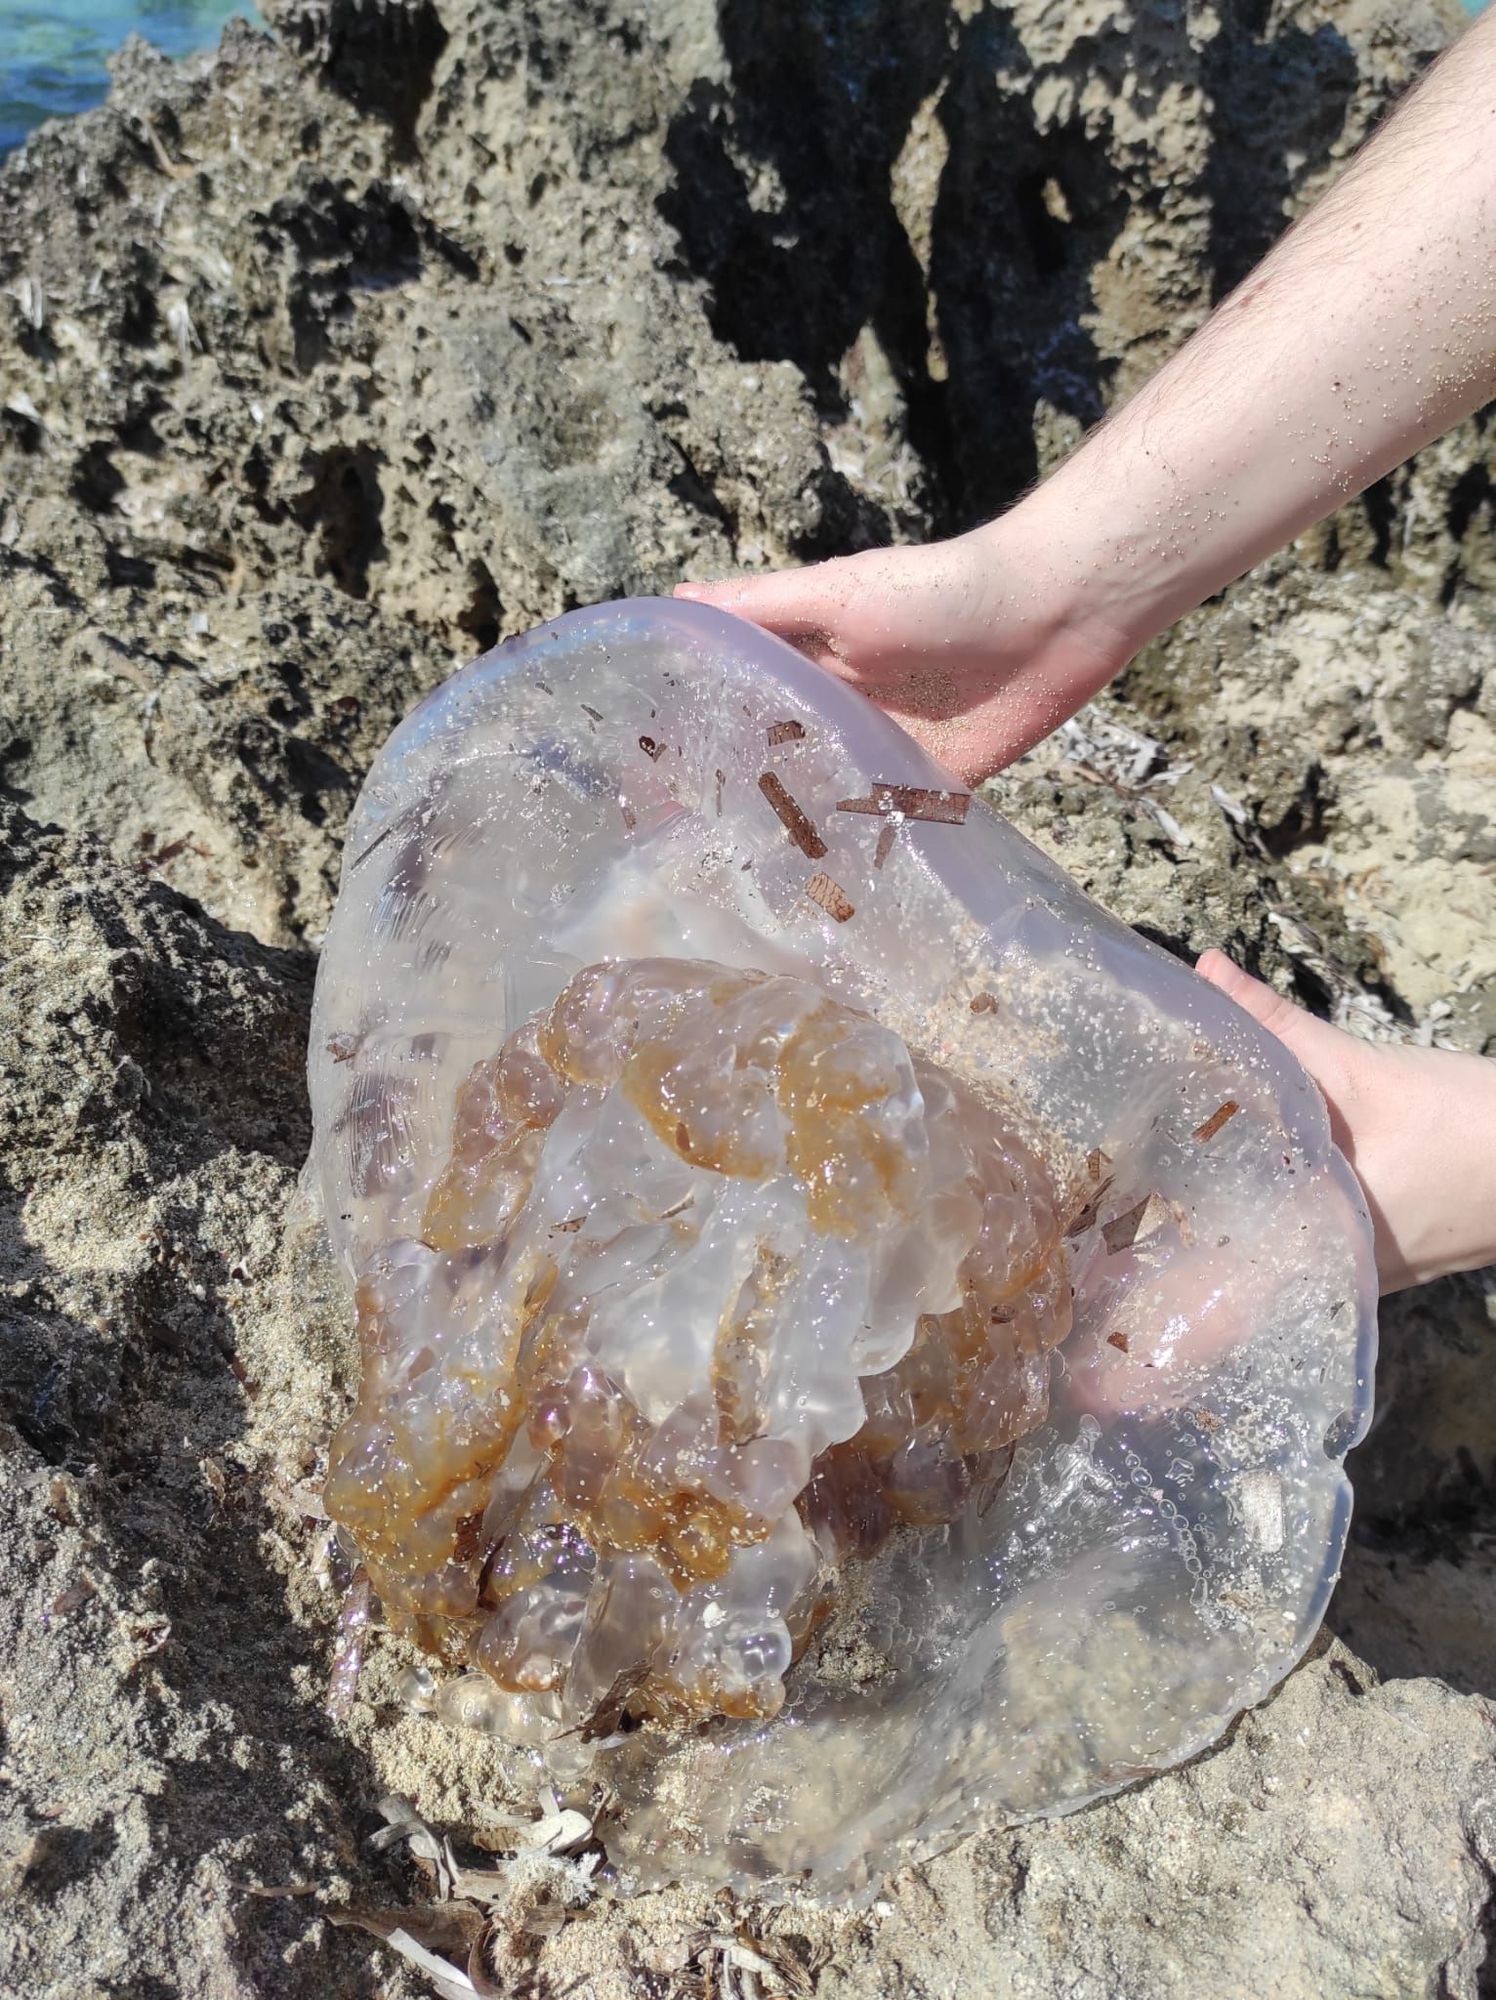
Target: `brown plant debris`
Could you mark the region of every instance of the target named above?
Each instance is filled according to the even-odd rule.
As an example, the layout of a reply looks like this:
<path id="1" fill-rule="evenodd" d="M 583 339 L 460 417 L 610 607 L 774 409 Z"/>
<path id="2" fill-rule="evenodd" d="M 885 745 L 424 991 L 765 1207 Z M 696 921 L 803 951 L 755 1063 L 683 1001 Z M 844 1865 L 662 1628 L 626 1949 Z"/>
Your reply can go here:
<path id="1" fill-rule="evenodd" d="M 640 1662 L 620 1672 L 594 1709 L 581 1725 L 578 1734 L 584 1744 L 616 1734 L 626 1715 L 629 1700 L 650 1675 L 649 1662 Z"/>
<path id="2" fill-rule="evenodd" d="M 864 798 L 850 798 L 839 801 L 836 810 L 875 816 L 899 815 L 908 820 L 961 825 L 965 823 L 972 796 L 969 792 L 955 792 L 880 781 L 875 781 L 870 794 Z"/>
<path id="3" fill-rule="evenodd" d="M 759 788 L 797 847 L 811 860 L 823 859 L 828 850 L 813 823 L 789 793 L 777 775 L 769 772 L 759 778 Z"/>
<path id="4" fill-rule="evenodd" d="M 691 1941 L 686 1991 L 702 1996 L 702 2000 L 809 2000 L 814 1990 L 814 1971 L 789 1957 L 784 1948 L 755 1937 L 746 1924 L 739 1924 L 734 1932 L 702 1932 Z"/>
<path id="5" fill-rule="evenodd" d="M 1102 1233 L 1108 1252 L 1113 1253 L 1132 1247 L 1157 1233 L 1172 1212 L 1171 1205 L 1156 1193 L 1151 1194 L 1116 1216 L 1103 1227 Z"/>
<path id="6" fill-rule="evenodd" d="M 766 731 L 767 747 L 774 748 L 786 743 L 803 740 L 806 734 L 804 726 L 799 720 L 787 719 L 769 725 Z"/>
<path id="7" fill-rule="evenodd" d="M 478 1511 L 465 1516 L 457 1523 L 453 1547 L 453 1561 L 460 1563 L 467 1563 L 477 1556 L 483 1545 L 481 1536 L 482 1512 Z"/>
<path id="8" fill-rule="evenodd" d="M 1113 1183 L 1113 1176 L 1108 1172 L 1094 1186 L 1081 1207 L 1066 1227 L 1065 1236 L 1073 1240 L 1095 1224 L 1101 1207 Z M 1088 1168 L 1092 1159 L 1110 1164 L 1106 1156 L 1097 1149 L 1088 1159 Z"/>
<path id="9" fill-rule="evenodd" d="M 855 912 L 855 908 L 843 889 L 826 872 L 818 872 L 806 883 L 806 894 L 838 922 L 847 922 Z"/>
<path id="10" fill-rule="evenodd" d="M 1200 1143 L 1208 1143 L 1242 1108 L 1235 1099 L 1227 1099 L 1204 1121 L 1193 1131 L 1193 1138 Z"/>

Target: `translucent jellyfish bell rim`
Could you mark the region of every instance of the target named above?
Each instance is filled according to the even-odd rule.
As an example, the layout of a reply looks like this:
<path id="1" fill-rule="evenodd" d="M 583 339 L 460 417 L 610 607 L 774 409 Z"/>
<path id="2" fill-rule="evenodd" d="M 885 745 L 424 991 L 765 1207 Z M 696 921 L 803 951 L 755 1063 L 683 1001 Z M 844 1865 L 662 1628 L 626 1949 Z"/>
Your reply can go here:
<path id="1" fill-rule="evenodd" d="M 1100 1182 L 1075 1248 L 1074 1285 L 1094 1287 L 1093 1341 L 1060 1349 L 1050 1416 L 1019 1447 L 1028 1467 L 966 1540 L 951 1541 L 938 1577 L 924 1544 L 894 1582 L 902 1605 L 929 1593 L 980 1621 L 986 1652 L 957 1686 L 953 1654 L 909 1648 L 883 1708 L 859 1710 L 842 1739 L 846 1695 L 707 1741 L 691 1769 L 710 1799 L 712 1757 L 736 1759 L 735 1787 L 759 1772 L 787 1809 L 801 1795 L 793 1767 L 815 1744 L 840 1758 L 835 1824 L 767 1843 L 750 1867 L 670 1819 L 667 1790 L 645 1807 L 618 1863 L 641 1884 L 802 1872 L 845 1886 L 875 1851 L 880 1868 L 933 1851 L 972 1825 L 973 1811 L 1013 1823 L 1074 1808 L 1180 1762 L 1262 1698 L 1303 1656 L 1337 1578 L 1352 1503 L 1343 1454 L 1366 1434 L 1377 1351 L 1371 1219 L 1318 1091 L 1291 1053 L 1228 997 L 1100 908 L 977 794 L 967 812 L 890 812 L 890 802 L 846 793 L 884 785 L 966 798 L 968 791 L 853 685 L 732 614 L 680 599 L 626 599 L 568 614 L 502 645 L 452 676 L 414 709 L 382 749 L 352 819 L 339 905 L 324 949 L 310 1065 L 330 1228 L 349 1221 L 338 1193 L 340 1109 L 351 1102 L 362 1021 L 399 1053 L 442 1041 L 461 1056 L 433 1057 L 449 1092 L 462 1067 L 487 1051 L 487 999 L 466 1015 L 435 968 L 468 953 L 480 997 L 502 986 L 507 1032 L 539 1002 L 562 967 L 649 956 L 710 958 L 759 970 L 790 960 L 958 1076 L 963 1062 L 1051 1131 L 1079 1184 Z M 1209 1329 L 1228 1329 L 1219 1369 L 1210 1345 L 1171 1358 L 1193 1311 L 1137 1286 L 1109 1233 L 1122 1218 L 1169 1197 Z M 1200 1654 L 1190 1576 L 1233 1589 L 1263 1524 L 1258 1466 L 1300 1511 L 1279 1517 L 1252 1604 Z M 1090 1747 L 1060 1768 L 1047 1747 L 1079 1741 L 1072 1679 L 1043 1680 L 1053 1662 L 1069 1676 L 1105 1644 L 1122 1678 L 1101 1677 L 1086 1713 L 1121 1716 L 1128 1756 Z M 529 814 L 529 799 L 569 799 L 581 849 Z M 1011 1568 L 1008 1514 L 1061 1565 Z M 750 956 L 695 911 L 743 913 Z M 623 883 L 630 926 L 609 928 L 597 914 Z M 893 1818 L 870 1727 L 903 1786 Z M 1078 1500 L 1088 1461 L 1105 1520 Z M 1183 1422 L 1198 1423 L 1184 1460 L 1169 1457 Z M 1142 1302 L 1133 1320 L 1113 1318 L 1130 1283 Z M 1118 1686 L 1141 1688 L 1151 1706 L 1119 1708 Z M 1219 1382 L 1224 1418 L 1192 1407 Z M 886 815 L 873 859 L 869 810 Z"/>

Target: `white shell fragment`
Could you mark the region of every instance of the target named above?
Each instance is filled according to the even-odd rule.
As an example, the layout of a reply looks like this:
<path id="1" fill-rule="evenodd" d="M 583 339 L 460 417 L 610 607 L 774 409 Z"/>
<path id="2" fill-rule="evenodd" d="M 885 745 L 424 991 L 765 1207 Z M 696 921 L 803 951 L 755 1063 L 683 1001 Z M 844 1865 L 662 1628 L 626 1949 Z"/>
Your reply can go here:
<path id="1" fill-rule="evenodd" d="M 857 694 L 759 630 L 697 605 L 632 600 L 566 616 L 468 666 L 420 705 L 384 747 L 356 809 L 317 986 L 310 1064 L 316 1164 L 331 1240 L 355 1287 L 364 1366 L 357 1405 L 334 1443 L 326 1506 L 355 1541 L 388 1617 L 466 1671 L 436 1692 L 437 1714 L 508 1738 L 567 1787 L 594 1775 L 620 1803 L 604 1842 L 626 1885 L 802 1879 L 842 1894 L 984 1822 L 1064 1811 L 1197 1752 L 1289 1670 L 1315 1631 L 1337 1571 L 1350 1508 L 1342 1458 L 1369 1421 L 1375 1290 L 1368 1217 L 1313 1086 L 1280 1045 L 1213 989 L 1112 919 Z"/>

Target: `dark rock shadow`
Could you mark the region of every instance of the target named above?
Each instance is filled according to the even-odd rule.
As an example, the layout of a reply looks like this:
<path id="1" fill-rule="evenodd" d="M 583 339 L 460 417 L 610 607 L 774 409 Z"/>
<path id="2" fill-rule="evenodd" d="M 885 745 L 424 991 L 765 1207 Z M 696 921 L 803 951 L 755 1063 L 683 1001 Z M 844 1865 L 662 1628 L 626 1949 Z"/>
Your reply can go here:
<path id="1" fill-rule="evenodd" d="M 1355 51 L 1340 31 L 1325 23 L 1309 31 L 1291 23 L 1270 34 L 1271 0 L 1224 0 L 1220 30 L 1204 53 L 1203 80 L 1212 102 L 1210 159 L 1204 182 L 1211 209 L 1210 261 L 1213 297 L 1218 300 L 1238 284 L 1284 232 L 1292 189 L 1326 161 L 1345 124 L 1360 73 Z"/>
<path id="2" fill-rule="evenodd" d="M 1377 1385 L 1378 1406 L 1371 1433 L 1346 1462 L 1355 1489 L 1355 1509 L 1340 1582 L 1328 1614 L 1329 1627 L 1386 1678 L 1433 1674 L 1462 1691 L 1496 1697 L 1496 1331 L 1496 1293 L 1476 1274 L 1423 1287 L 1383 1301 Z"/>
<path id="3" fill-rule="evenodd" d="M 1080 107 L 1041 123 L 1034 110 L 1035 69 L 1006 12 L 988 8 L 961 24 L 939 0 L 878 0 L 857 11 L 785 0 L 722 0 L 718 19 L 732 78 L 695 84 L 665 141 L 676 180 L 659 204 L 689 273 L 708 282 L 712 329 L 745 359 L 793 361 L 828 419 L 846 414 L 839 364 L 864 326 L 875 332 L 906 404 L 909 438 L 929 474 L 932 532 L 953 533 L 1012 503 L 1039 474 L 1034 422 L 1039 404 L 1083 429 L 1101 419 L 1113 368 L 1089 332 L 1093 276 L 1136 204 L 1169 198 L 1126 183 L 1105 138 L 1086 130 Z M 1197 55 L 1181 17 L 1159 10 L 1127 35 L 1080 42 L 1063 72 L 1091 69 L 1119 85 L 1125 63 L 1134 104 L 1156 103 L 1168 86 L 1198 75 L 1209 96 L 1210 279 L 1215 298 L 1231 288 L 1283 232 L 1291 190 L 1327 158 L 1344 125 L 1360 73 L 1352 45 L 1332 26 L 1272 28 L 1267 0 L 1226 0 L 1220 32 Z M 930 225 L 926 273 L 895 207 L 890 177 L 921 111 L 930 104 L 944 154 Z"/>
<path id="4" fill-rule="evenodd" d="M 917 107 L 941 79 L 949 56 L 943 0 L 883 0 L 856 12 L 790 0 L 723 0 L 718 22 L 733 74 L 728 86 L 698 80 L 670 127 L 664 147 L 676 176 L 659 209 L 678 237 L 684 268 L 710 285 L 708 313 L 713 332 L 746 360 L 790 361 L 800 369 L 822 414 L 833 421 L 847 414 L 837 366 L 865 325 L 873 327 L 906 402 L 911 436 L 927 464 L 938 462 L 939 400 L 925 366 L 924 279 L 890 197 L 890 174 Z"/>
<path id="5" fill-rule="evenodd" d="M 791 360 L 803 373 L 824 410 L 845 413 L 835 368 L 863 326 L 871 322 L 905 380 L 916 370 L 924 342 L 922 277 L 889 195 L 889 177 L 916 109 L 944 75 L 949 58 L 944 0 L 884 0 L 856 12 L 792 0 L 723 0 L 718 21 L 733 73 L 728 86 L 698 80 L 668 132 L 665 149 L 677 179 L 659 204 L 692 274 L 709 281 L 712 330 L 747 360 Z"/>
<path id="6" fill-rule="evenodd" d="M 936 531 L 967 526 L 1018 495 L 1037 473 L 1032 418 L 1038 397 L 1087 425 L 1101 414 L 1105 369 L 1080 319 L 1091 302 L 1087 272 L 1120 228 L 1127 204 L 1102 151 L 1071 126 L 1040 135 L 1022 82 L 1030 66 L 1006 16 L 986 14 L 955 30 L 942 0 L 886 0 L 855 12 L 785 0 L 724 0 L 718 17 L 733 76 L 729 87 L 698 81 L 666 138 L 676 180 L 659 207 L 678 236 L 684 268 L 709 284 L 712 330 L 745 359 L 793 361 L 828 419 L 847 410 L 837 367 L 864 327 L 872 327 L 904 399 L 911 441 L 931 476 Z M 931 215 L 928 282 L 895 206 L 890 179 L 918 112 L 933 96 L 946 154 Z"/>
<path id="7" fill-rule="evenodd" d="M 382 528 L 384 497 L 380 477 L 381 455 L 365 444 L 351 446 L 337 445 L 309 456 L 309 485 L 297 503 L 297 516 L 304 530 L 317 541 L 317 569 L 351 597 L 368 598 L 371 567 L 388 559 Z"/>
<path id="8" fill-rule="evenodd" d="M 1091 277 L 1125 222 L 1130 200 L 1104 145 L 1083 132 L 1078 114 L 1040 132 L 1033 113 L 1031 65 L 1006 16 L 987 11 L 964 29 L 938 113 L 949 150 L 932 221 L 931 276 L 938 367 L 943 370 L 943 484 L 955 528 L 968 527 L 1015 502 L 1040 474 L 1034 422 L 1040 404 L 1084 430 L 1101 420 L 1113 365 L 1099 353 L 1085 321 L 1096 304 Z"/>
<path id="9" fill-rule="evenodd" d="M 416 129 L 433 85 L 435 69 L 448 42 L 448 32 L 432 0 L 394 0 L 394 4 L 379 4 L 376 0 L 273 0 L 264 8 L 277 34 L 304 58 L 320 69 L 329 86 L 353 105 L 383 120 L 390 127 L 400 151 L 407 157 L 416 154 Z"/>

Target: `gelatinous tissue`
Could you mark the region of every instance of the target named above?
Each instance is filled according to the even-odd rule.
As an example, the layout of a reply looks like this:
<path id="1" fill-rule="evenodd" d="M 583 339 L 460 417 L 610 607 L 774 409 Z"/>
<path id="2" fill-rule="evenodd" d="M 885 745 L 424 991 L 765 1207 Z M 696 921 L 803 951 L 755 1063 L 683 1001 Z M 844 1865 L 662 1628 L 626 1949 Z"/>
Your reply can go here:
<path id="1" fill-rule="evenodd" d="M 465 668 L 414 710 L 376 760 L 354 817 L 317 987 L 310 1065 L 315 1159 L 331 1242 L 353 1285 L 363 1366 L 356 1405 L 334 1441 L 325 1500 L 361 1558 L 385 1614 L 446 1664 L 438 1712 L 511 1741 L 564 1787 L 606 1786 L 609 1852 L 625 1882 L 802 1880 L 843 1893 L 983 1822 L 1065 1810 L 1201 1749 L 1298 1659 L 1333 1586 L 1350 1508 L 1342 1458 L 1369 1418 L 1375 1287 L 1365 1209 L 1313 1087 L 1282 1048 L 1209 986 L 1106 915 L 982 801 L 971 799 L 861 697 L 764 633 L 704 607 L 640 600 L 572 614 Z"/>

